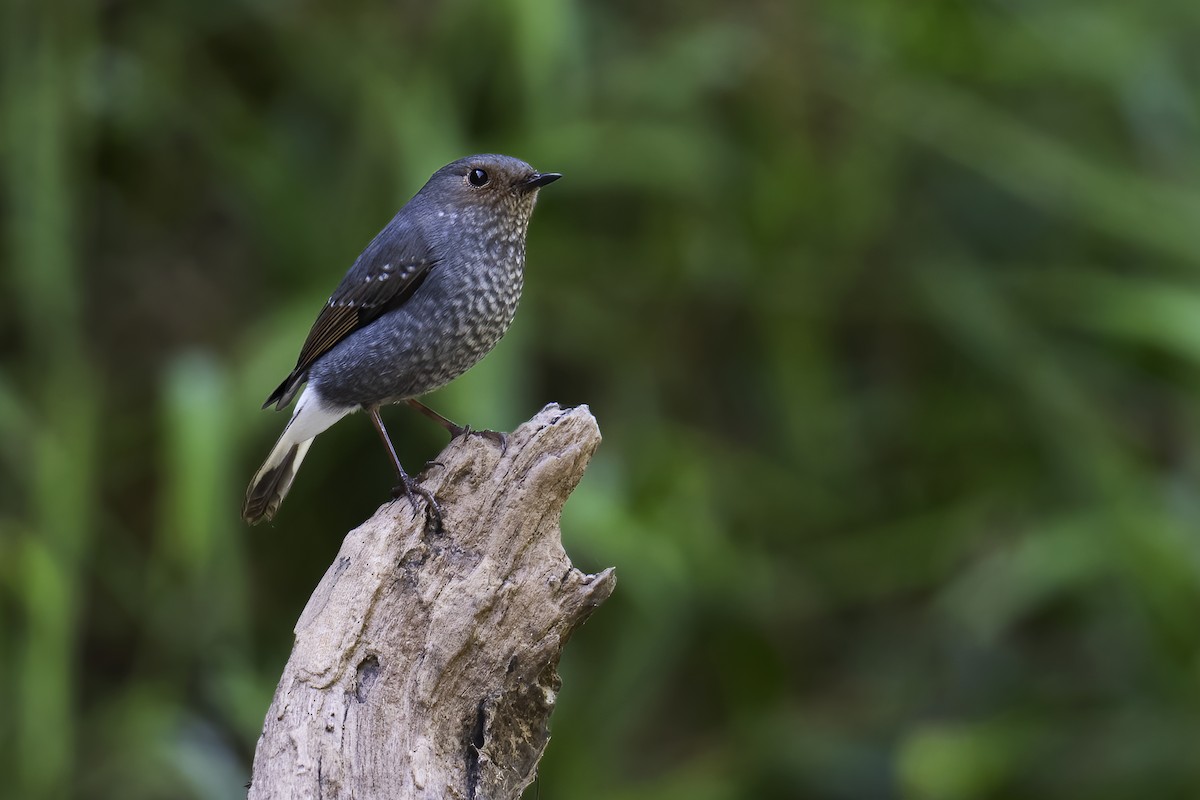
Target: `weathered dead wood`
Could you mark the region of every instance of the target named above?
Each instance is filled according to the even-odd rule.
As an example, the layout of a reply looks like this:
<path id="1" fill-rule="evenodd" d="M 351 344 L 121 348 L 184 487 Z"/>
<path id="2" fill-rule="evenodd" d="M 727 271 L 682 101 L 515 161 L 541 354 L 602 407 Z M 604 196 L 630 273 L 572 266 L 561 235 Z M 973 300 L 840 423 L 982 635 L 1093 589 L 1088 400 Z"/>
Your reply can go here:
<path id="1" fill-rule="evenodd" d="M 471 800 L 517 798 L 532 779 L 549 738 L 548 723 L 560 684 L 556 666 L 568 637 L 615 588 L 613 569 L 589 576 L 573 568 L 560 543 L 559 513 L 601 439 L 596 423 L 586 406 L 565 410 L 551 404 L 509 436 L 506 450 L 495 440 L 474 435 L 453 440 L 430 470 L 426 485 L 438 496 L 444 512 L 444 531 L 432 532 L 407 499 L 388 504 L 346 537 L 338 555 L 310 599 L 295 628 L 296 641 L 267 716 L 254 759 L 250 799 L 341 798 L 467 798 Z"/>

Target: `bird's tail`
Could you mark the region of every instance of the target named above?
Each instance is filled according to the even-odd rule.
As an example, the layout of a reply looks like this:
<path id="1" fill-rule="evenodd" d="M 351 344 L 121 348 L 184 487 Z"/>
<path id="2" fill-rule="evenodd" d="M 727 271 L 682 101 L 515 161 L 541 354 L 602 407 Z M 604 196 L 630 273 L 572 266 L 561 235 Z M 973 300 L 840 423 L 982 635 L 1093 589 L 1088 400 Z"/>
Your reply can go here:
<path id="1" fill-rule="evenodd" d="M 292 484 L 302 461 L 317 434 L 324 430 L 353 409 L 327 409 L 310 387 L 302 394 L 291 419 L 267 458 L 250 483 L 242 510 L 242 518 L 251 525 L 273 519 Z"/>
<path id="2" fill-rule="evenodd" d="M 310 439 L 297 443 L 281 438 L 253 479 L 248 488 L 242 511 L 243 520 L 251 524 L 269 521 L 273 518 L 294 481 L 300 465 L 314 439 Z"/>

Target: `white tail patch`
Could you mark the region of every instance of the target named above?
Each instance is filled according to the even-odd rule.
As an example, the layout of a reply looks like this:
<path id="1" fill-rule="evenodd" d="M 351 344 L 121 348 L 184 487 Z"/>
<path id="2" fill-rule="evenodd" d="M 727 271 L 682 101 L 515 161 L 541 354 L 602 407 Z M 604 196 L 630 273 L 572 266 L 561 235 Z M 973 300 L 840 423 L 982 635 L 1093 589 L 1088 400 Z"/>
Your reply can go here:
<path id="1" fill-rule="evenodd" d="M 351 407 L 327 408 L 316 391 L 311 386 L 305 388 L 298 401 L 292 416 L 280 437 L 248 487 L 243 513 L 243 518 L 252 523 L 272 519 L 293 483 L 301 463 L 316 436 L 355 409 Z"/>

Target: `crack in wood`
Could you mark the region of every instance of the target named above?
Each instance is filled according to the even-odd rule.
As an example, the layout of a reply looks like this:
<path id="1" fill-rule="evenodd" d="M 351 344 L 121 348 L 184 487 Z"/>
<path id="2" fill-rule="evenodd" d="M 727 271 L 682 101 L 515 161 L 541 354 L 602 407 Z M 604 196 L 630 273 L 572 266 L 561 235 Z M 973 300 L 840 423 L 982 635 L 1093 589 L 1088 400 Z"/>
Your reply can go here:
<path id="1" fill-rule="evenodd" d="M 356 672 L 354 692 L 355 699 L 360 703 L 365 702 L 368 694 L 378 678 L 380 670 L 380 663 L 378 657 L 374 654 L 370 654 L 359 663 Z"/>
<path id="2" fill-rule="evenodd" d="M 487 721 L 487 697 L 479 701 L 476 709 L 475 720 L 469 734 L 469 738 L 465 749 L 466 767 L 466 779 L 468 800 L 476 800 L 478 790 L 480 782 L 480 763 L 482 752 L 485 742 L 485 732 Z"/>

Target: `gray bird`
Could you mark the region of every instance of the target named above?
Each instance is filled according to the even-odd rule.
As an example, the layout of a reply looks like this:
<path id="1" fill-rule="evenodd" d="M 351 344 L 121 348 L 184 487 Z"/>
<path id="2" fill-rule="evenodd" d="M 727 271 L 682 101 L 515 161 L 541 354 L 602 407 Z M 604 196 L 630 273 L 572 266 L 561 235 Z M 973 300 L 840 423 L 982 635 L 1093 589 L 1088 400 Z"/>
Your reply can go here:
<path id="1" fill-rule="evenodd" d="M 562 177 L 555 173 L 540 173 L 523 161 L 504 155 L 469 156 L 440 168 L 361 253 L 320 312 L 300 352 L 296 366 L 263 405 L 283 409 L 304 386 L 287 426 L 248 488 L 241 515 L 251 525 L 274 517 L 315 437 L 343 417 L 360 409 L 367 413 L 384 444 L 401 483 L 393 494 L 422 495 L 430 513 L 441 519 L 434 497 L 405 473 L 378 414 L 381 405 L 405 402 L 444 426 L 454 437 L 469 432 L 414 399 L 450 383 L 478 362 L 504 335 L 514 316 L 522 290 L 527 228 L 539 189 Z"/>

